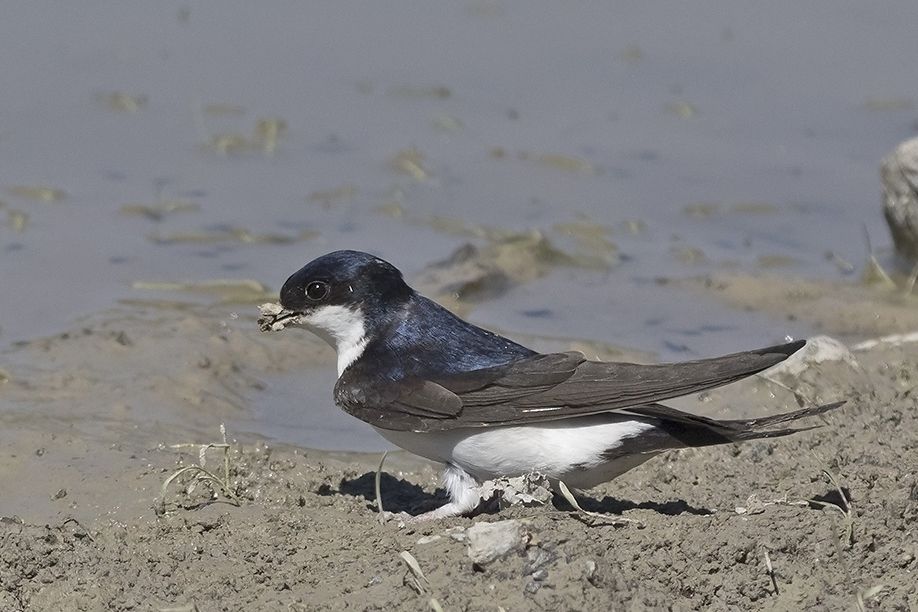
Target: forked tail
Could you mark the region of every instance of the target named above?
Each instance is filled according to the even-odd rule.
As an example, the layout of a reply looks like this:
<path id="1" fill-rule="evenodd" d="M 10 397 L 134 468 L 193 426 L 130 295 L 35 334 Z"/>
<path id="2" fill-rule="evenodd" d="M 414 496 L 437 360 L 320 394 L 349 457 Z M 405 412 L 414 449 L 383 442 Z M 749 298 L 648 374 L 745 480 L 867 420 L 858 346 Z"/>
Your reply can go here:
<path id="1" fill-rule="evenodd" d="M 778 424 L 785 423 L 808 417 L 819 415 L 837 408 L 845 404 L 845 400 L 837 402 L 811 407 L 776 415 L 752 419 L 719 421 L 719 423 L 735 431 L 736 440 L 744 440 L 779 437 L 820 427 L 816 425 L 807 427 L 774 429 L 766 429 Z"/>
<path id="2" fill-rule="evenodd" d="M 773 426 L 825 413 L 843 405 L 845 400 L 833 403 L 826 404 L 771 416 L 738 420 L 717 420 L 684 412 L 661 404 L 651 404 L 629 408 L 628 412 L 656 419 L 659 427 L 670 440 L 671 448 L 705 446 L 765 438 L 779 437 L 816 428 L 820 426 L 772 429 Z"/>

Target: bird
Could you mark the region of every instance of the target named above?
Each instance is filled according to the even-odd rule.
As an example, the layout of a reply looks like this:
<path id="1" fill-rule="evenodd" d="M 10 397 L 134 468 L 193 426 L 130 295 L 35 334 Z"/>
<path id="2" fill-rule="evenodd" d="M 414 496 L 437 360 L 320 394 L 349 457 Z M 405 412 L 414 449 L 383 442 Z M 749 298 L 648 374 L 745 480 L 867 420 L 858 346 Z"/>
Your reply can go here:
<path id="1" fill-rule="evenodd" d="M 674 363 L 648 365 L 590 360 L 578 352 L 541 353 L 468 322 L 412 289 L 395 266 L 374 255 L 354 250 L 339 250 L 317 257 L 290 276 L 280 290 L 280 302 L 261 323 L 263 330 L 302 327 L 322 338 L 336 350 L 338 378 L 334 386 L 334 402 L 346 412 L 372 426 L 383 438 L 407 451 L 444 464 L 443 483 L 450 500 L 412 520 L 431 520 L 471 514 L 482 504 L 479 488 L 485 480 L 540 472 L 557 488 L 559 482 L 580 491 L 613 479 L 664 451 L 786 436 L 813 427 L 786 427 L 787 423 L 827 412 L 842 405 L 843 401 L 760 418 L 720 421 L 675 409 L 660 402 L 732 383 L 776 365 L 803 347 L 805 340 L 712 358 Z"/>

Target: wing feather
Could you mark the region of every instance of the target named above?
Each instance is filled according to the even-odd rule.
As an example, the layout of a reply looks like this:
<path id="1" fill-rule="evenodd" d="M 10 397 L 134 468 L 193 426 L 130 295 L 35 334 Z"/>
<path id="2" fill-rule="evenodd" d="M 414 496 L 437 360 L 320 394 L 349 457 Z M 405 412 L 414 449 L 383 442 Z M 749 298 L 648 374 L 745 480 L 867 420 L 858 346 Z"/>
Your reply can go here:
<path id="1" fill-rule="evenodd" d="M 439 431 L 463 427 L 522 424 L 614 411 L 682 396 L 730 383 L 775 365 L 803 346 L 804 341 L 708 359 L 671 364 L 645 365 L 626 363 L 588 361 L 579 352 L 540 354 L 510 364 L 430 381 L 411 380 L 379 383 L 380 389 L 370 391 L 347 384 L 344 376 L 336 387 L 336 401 L 348 412 L 379 427 L 398 430 Z"/>

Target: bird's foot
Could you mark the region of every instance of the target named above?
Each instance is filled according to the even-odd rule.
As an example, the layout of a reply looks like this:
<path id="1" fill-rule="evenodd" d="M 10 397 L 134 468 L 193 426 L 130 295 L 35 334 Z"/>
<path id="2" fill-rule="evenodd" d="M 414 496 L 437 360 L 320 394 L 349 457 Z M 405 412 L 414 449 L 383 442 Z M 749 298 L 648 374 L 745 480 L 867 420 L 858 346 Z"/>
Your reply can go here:
<path id="1" fill-rule="evenodd" d="M 401 524 L 411 523 L 414 518 L 416 518 L 404 511 L 400 512 L 383 511 L 380 515 L 380 523 L 384 524 L 391 521 L 396 521 Z"/>
<path id="2" fill-rule="evenodd" d="M 384 511 L 381 516 L 381 522 L 385 523 L 391 521 L 396 521 L 400 524 L 407 525 L 420 523 L 440 519 L 457 517 L 469 512 L 462 507 L 453 503 L 448 503 L 438 508 L 418 515 L 411 515 L 404 511 L 395 513 L 395 512 Z"/>

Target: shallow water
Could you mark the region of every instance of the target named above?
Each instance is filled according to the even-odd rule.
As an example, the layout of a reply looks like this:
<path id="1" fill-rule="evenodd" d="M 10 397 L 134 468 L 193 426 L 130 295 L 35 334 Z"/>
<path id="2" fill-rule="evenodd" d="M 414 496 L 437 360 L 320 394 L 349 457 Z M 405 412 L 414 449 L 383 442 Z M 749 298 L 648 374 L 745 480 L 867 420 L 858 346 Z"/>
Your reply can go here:
<path id="1" fill-rule="evenodd" d="M 124 298 L 162 298 L 164 294 L 131 288 L 134 282 L 251 278 L 277 289 L 288 274 L 316 255 L 342 247 L 380 253 L 410 276 L 470 239 L 429 221 L 433 215 L 506 230 L 541 229 L 562 246 L 574 242 L 558 224 L 592 224 L 609 227 L 603 239 L 616 245 L 623 262 L 606 270 L 563 269 L 479 306 L 470 318 L 505 330 L 589 338 L 638 348 L 676 359 L 765 344 L 808 333 L 806 325 L 730 310 L 655 282 L 729 268 L 837 278 L 843 275 L 826 251 L 859 265 L 865 258 L 864 225 L 879 249 L 889 243 L 879 209 L 878 161 L 916 128 L 918 38 L 913 33 L 918 4 L 905 1 L 884 3 L 882 11 L 858 2 L 736 3 L 721 0 L 697 3 L 594 3 L 570 8 L 547 2 L 315 3 L 161 2 L 136 4 L 35 2 L 6 6 L 0 26 L 0 74 L 4 74 L 0 135 L 0 345 L 66 328 L 81 315 L 99 311 Z M 250 142 L 259 119 L 281 118 L 287 127 L 278 140 L 238 152 L 239 135 Z M 192 204 L 154 219 L 120 211 L 125 204 L 159 205 L 168 200 Z M 46 185 L 66 194 L 53 202 L 54 194 L 14 189 Z"/>

